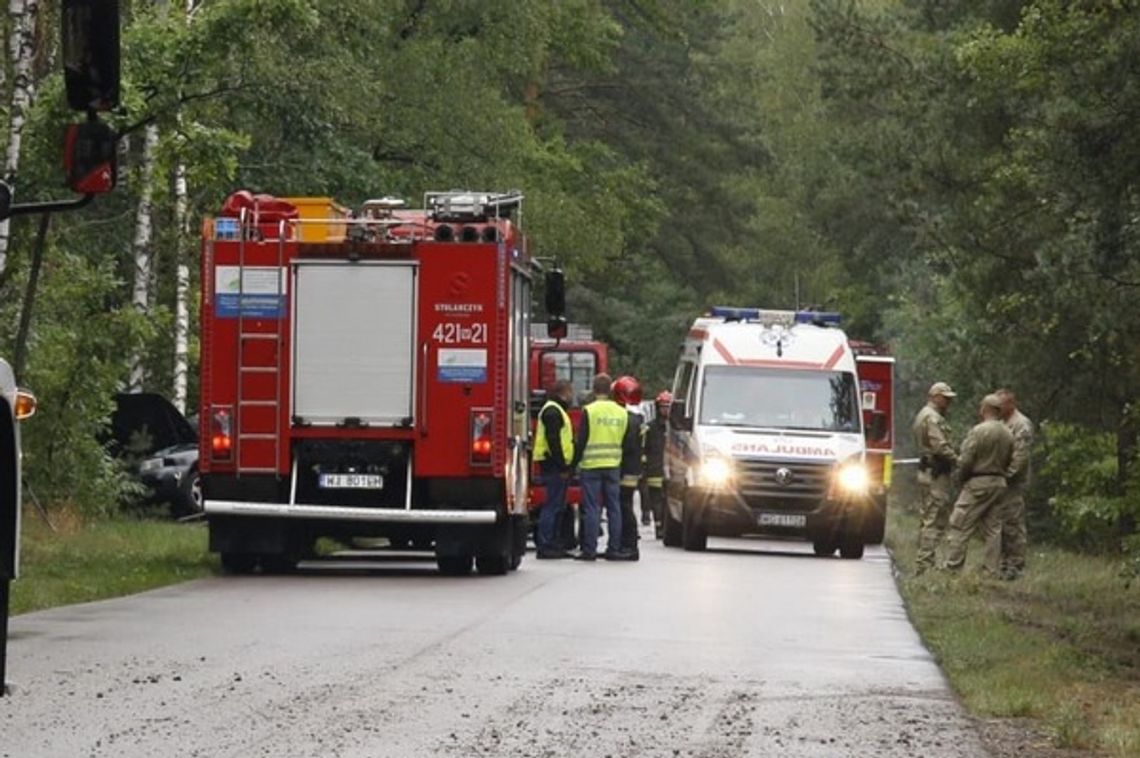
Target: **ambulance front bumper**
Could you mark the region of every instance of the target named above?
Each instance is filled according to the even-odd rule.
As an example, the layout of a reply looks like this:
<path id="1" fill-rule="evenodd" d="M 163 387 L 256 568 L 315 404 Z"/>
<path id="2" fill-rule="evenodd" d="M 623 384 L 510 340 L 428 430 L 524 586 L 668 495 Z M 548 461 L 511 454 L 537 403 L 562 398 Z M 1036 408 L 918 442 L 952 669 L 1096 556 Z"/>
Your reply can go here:
<path id="1" fill-rule="evenodd" d="M 353 507 L 303 504 L 292 504 L 206 499 L 204 509 L 207 516 L 233 516 L 342 521 L 350 521 L 419 524 L 495 524 L 498 513 L 494 510 L 443 510 Z"/>

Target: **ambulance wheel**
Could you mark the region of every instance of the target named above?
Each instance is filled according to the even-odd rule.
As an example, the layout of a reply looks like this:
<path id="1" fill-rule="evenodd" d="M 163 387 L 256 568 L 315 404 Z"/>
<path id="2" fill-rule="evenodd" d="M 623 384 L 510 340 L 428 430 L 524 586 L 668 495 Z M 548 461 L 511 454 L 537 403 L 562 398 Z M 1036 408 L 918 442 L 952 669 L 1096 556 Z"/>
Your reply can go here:
<path id="1" fill-rule="evenodd" d="M 472 556 L 468 555 L 437 555 L 437 565 L 440 573 L 446 576 L 464 576 L 471 572 L 472 564 Z"/>
<path id="2" fill-rule="evenodd" d="M 845 559 L 857 560 L 862 558 L 864 553 L 864 544 L 861 539 L 847 539 L 839 547 L 841 557 Z"/>
<path id="3" fill-rule="evenodd" d="M 509 556 L 498 554 L 482 554 L 475 557 L 475 564 L 479 575 L 496 576 L 506 574 L 510 568 L 511 560 Z"/>
<path id="4" fill-rule="evenodd" d="M 683 549 L 687 551 L 704 551 L 707 547 L 707 533 L 697 522 L 697 515 L 692 509 L 684 508 L 682 515 L 682 532 L 681 539 Z"/>
<path id="5" fill-rule="evenodd" d="M 837 549 L 835 544 L 829 542 L 815 541 L 813 544 L 813 549 L 816 556 L 823 557 L 829 557 L 833 555 Z"/>
<path id="6" fill-rule="evenodd" d="M 680 547 L 682 543 L 682 525 L 680 521 L 673 518 L 668 507 L 666 507 L 664 512 L 663 519 L 662 538 L 664 546 L 669 547 Z"/>
<path id="7" fill-rule="evenodd" d="M 252 573 L 257 565 L 257 555 L 246 553 L 240 553 L 224 552 L 219 555 L 224 573 L 239 575 Z"/>

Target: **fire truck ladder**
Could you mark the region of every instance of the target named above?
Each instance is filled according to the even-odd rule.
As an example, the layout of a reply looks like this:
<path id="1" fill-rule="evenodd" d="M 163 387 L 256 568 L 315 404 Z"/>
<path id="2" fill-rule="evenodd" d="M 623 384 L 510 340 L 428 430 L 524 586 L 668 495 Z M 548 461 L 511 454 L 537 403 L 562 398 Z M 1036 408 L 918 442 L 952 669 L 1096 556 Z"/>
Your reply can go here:
<path id="1" fill-rule="evenodd" d="M 242 209 L 240 227 L 237 349 L 237 392 L 235 425 L 237 430 L 236 461 L 236 475 L 249 474 L 278 474 L 281 466 L 281 372 L 284 348 L 282 327 L 284 320 L 279 312 L 275 318 L 257 320 L 273 320 L 273 331 L 247 330 L 245 283 L 246 210 Z M 242 448 L 245 441 L 256 442 L 271 442 L 273 447 L 273 467 L 242 465 Z M 283 291 L 281 271 L 285 262 L 286 221 L 282 220 L 278 225 L 278 243 L 275 288 L 272 293 L 257 292 L 262 295 L 272 294 L 281 308 Z M 274 386 L 273 399 L 247 397 L 246 378 L 256 374 L 272 375 Z M 247 363 L 247 345 L 259 341 L 274 341 L 272 365 Z M 249 432 L 245 430 L 246 411 L 257 408 L 268 408 L 272 410 L 272 428 Z"/>

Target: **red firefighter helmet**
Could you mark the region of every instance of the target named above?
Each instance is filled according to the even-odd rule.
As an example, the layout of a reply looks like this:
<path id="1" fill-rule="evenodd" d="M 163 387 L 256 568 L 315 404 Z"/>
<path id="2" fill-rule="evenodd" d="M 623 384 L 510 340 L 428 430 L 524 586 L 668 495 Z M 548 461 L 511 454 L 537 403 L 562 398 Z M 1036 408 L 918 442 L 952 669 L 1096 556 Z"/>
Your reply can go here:
<path id="1" fill-rule="evenodd" d="M 671 405 L 673 398 L 672 394 L 669 390 L 664 390 L 657 395 L 655 399 L 655 404 L 659 406 L 667 406 Z"/>
<path id="2" fill-rule="evenodd" d="M 639 383 L 633 376 L 625 375 L 615 380 L 611 386 L 611 391 L 614 401 L 623 405 L 635 405 L 640 403 L 642 399 L 642 391 Z"/>

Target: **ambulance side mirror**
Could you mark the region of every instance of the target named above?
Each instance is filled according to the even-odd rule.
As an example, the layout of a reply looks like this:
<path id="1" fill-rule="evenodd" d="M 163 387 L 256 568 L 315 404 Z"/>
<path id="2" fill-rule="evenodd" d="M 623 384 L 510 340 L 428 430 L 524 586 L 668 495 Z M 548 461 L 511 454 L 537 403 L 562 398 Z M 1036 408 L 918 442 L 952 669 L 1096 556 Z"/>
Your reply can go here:
<path id="1" fill-rule="evenodd" d="M 889 433 L 888 420 L 885 412 L 881 411 L 873 411 L 871 415 L 870 423 L 865 426 L 865 440 L 873 442 L 880 442 L 885 441 Z"/>
<path id="2" fill-rule="evenodd" d="M 693 427 L 693 419 L 687 413 L 686 402 L 682 399 L 674 399 L 671 404 L 670 409 L 669 422 L 672 427 L 679 431 L 691 431 Z"/>
<path id="3" fill-rule="evenodd" d="M 68 106 L 74 110 L 87 112 L 112 110 L 120 104 L 120 23 L 119 0 L 63 0 L 61 15 L 62 57 Z"/>

